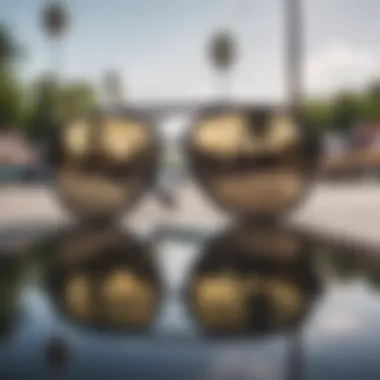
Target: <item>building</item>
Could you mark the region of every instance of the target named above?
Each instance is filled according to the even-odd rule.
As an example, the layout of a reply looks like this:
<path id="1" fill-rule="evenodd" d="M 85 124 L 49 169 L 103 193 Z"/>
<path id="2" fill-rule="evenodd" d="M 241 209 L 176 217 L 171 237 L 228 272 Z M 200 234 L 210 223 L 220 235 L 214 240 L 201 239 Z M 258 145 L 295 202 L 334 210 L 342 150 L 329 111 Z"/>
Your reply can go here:
<path id="1" fill-rule="evenodd" d="M 0 132 L 0 165 L 21 166 L 31 166 L 33 167 L 40 166 L 42 162 L 40 153 L 38 147 L 31 143 L 22 133 L 18 132 Z"/>
<path id="2" fill-rule="evenodd" d="M 43 164 L 42 155 L 38 147 L 32 143 L 21 133 L 0 132 L 0 182 L 11 183 L 25 182 L 26 181 L 35 180 L 44 178 L 44 173 L 42 169 Z"/>

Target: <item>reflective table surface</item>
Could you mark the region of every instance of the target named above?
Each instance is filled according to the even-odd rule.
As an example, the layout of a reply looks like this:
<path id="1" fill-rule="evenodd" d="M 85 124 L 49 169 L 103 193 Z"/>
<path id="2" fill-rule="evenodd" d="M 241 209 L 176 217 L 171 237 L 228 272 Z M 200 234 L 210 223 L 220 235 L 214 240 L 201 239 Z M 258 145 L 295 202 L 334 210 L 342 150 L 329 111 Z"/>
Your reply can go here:
<path id="1" fill-rule="evenodd" d="M 215 232 L 193 229 L 167 228 L 148 234 L 137 234 L 112 227 L 75 228 L 43 233 L 37 238 L 24 242 L 14 234 L 13 239 L 18 244 L 3 246 L 0 258 L 0 379 L 39 379 L 60 377 L 66 379 L 269 379 L 376 380 L 380 378 L 380 257 L 377 252 L 339 242 L 323 240 L 284 226 L 263 226 L 241 225 Z"/>

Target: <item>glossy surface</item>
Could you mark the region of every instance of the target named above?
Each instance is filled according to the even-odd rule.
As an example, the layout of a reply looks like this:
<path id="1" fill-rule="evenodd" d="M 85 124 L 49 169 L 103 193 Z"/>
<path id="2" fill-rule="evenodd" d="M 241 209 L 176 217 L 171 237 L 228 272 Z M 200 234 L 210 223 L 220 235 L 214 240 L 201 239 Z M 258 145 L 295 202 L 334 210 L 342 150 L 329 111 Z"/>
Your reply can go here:
<path id="1" fill-rule="evenodd" d="M 1 257 L 1 300 L 0 379 L 47 378 L 59 375 L 69 379 L 83 378 L 182 379 L 359 379 L 378 380 L 380 372 L 378 354 L 380 350 L 380 262 L 377 253 L 319 240 L 291 230 L 281 228 L 242 226 L 219 232 L 215 235 L 195 230 L 165 230 L 156 235 L 139 237 L 109 228 L 92 230 L 70 230 L 52 234 L 33 244 L 18 248 L 15 252 L 3 251 Z M 79 277 L 68 286 L 73 274 Z"/>

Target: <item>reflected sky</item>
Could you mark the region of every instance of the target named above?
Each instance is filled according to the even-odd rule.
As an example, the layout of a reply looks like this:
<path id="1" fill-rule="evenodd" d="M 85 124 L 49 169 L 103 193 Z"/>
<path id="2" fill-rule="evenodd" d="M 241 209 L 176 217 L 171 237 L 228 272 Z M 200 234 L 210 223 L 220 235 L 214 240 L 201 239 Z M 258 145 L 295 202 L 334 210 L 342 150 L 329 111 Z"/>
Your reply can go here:
<path id="1" fill-rule="evenodd" d="M 378 280 L 380 273 L 377 260 L 363 252 L 336 243 L 330 244 L 279 226 L 265 234 L 258 227 L 244 230 L 236 228 L 211 235 L 203 230 L 188 234 L 178 230 L 161 231 L 153 246 L 148 239 L 119 233 L 94 247 L 76 245 L 76 255 L 68 265 L 62 245 L 70 239 L 78 240 L 83 232 L 72 230 L 48 236 L 34 244 L 16 259 L 3 253 L 1 257 L 1 330 L 8 333 L 0 335 L 0 379 L 32 377 L 46 378 L 64 373 L 66 378 L 111 378 L 220 379 L 378 379 L 380 364 L 377 357 L 380 349 L 380 309 Z M 262 331 L 254 324 L 255 329 L 245 330 L 245 334 L 224 336 L 208 335 L 189 304 L 190 300 L 188 291 L 192 282 L 201 273 L 202 263 L 209 260 L 208 272 L 218 272 L 221 267 L 235 268 L 235 276 L 278 279 L 286 270 L 288 283 L 296 285 L 301 292 L 307 288 L 306 282 L 296 281 L 298 275 L 310 276 L 295 264 L 298 260 L 305 261 L 305 257 L 310 258 L 318 290 L 310 299 L 310 307 L 295 324 Z M 102 263 L 99 278 L 122 264 L 137 274 L 142 262 L 149 267 L 148 283 L 155 275 L 161 280 L 157 294 L 158 310 L 148 328 L 136 331 L 117 328 L 110 330 L 69 317 L 68 310 L 57 307 L 57 301 L 44 280 L 52 271 L 73 269 L 86 271 L 98 262 Z M 281 234 L 293 241 L 293 256 L 279 243 Z M 145 247 L 136 261 L 131 260 L 135 239 Z M 217 242 L 226 248 L 220 255 L 212 254 L 210 250 Z M 122 301 L 127 305 L 131 299 L 124 288 Z M 251 258 L 242 266 L 236 262 L 245 255 Z M 107 308 L 107 299 L 99 302 L 102 308 Z M 268 288 L 262 280 L 262 293 Z M 248 243 L 244 244 L 244 236 L 249 236 Z M 108 233 L 112 235 L 116 232 L 109 228 Z M 250 249 L 238 249 L 239 245 Z"/>

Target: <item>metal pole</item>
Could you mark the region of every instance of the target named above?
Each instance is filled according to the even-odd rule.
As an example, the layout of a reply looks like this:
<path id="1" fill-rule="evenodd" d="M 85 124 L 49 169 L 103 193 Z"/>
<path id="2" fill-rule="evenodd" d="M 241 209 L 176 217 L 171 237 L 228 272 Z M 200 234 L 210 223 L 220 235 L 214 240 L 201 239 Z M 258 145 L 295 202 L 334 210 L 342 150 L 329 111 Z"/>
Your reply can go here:
<path id="1" fill-rule="evenodd" d="M 285 25 L 286 47 L 286 68 L 287 89 L 289 100 L 289 108 L 292 115 L 296 120 L 300 115 L 300 108 L 302 104 L 303 96 L 302 86 L 303 68 L 303 36 L 302 13 L 302 0 L 285 0 Z"/>

